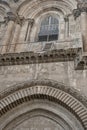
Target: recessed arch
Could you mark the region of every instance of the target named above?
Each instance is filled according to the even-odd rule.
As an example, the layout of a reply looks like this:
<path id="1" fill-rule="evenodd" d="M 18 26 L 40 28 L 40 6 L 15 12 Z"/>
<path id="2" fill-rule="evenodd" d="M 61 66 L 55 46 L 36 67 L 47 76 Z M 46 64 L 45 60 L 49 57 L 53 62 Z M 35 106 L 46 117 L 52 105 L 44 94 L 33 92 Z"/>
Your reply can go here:
<path id="1" fill-rule="evenodd" d="M 29 119 L 30 121 L 33 117 L 34 118 L 39 116 L 44 117 L 51 120 L 52 121 L 56 123 L 56 125 L 59 124 L 62 128 L 63 126 L 63 130 L 85 130 L 82 127 L 82 126 L 78 120 L 68 111 L 58 104 L 56 104 L 50 101 L 45 100 L 47 99 L 41 100 L 42 99 L 38 100 L 35 100 L 34 98 L 34 100 L 23 104 L 19 107 L 18 107 L 12 111 L 11 111 L 10 115 L 8 114 L 5 116 L 3 117 L 5 118 L 9 116 L 9 119 L 8 120 L 4 120 L 5 124 L 8 124 L 4 126 L 6 127 L 0 127 L 4 129 L 1 130 L 13 130 L 14 127 L 17 126 L 21 125 L 23 123 Z M 11 113 L 14 113 L 14 115 L 11 115 Z M 22 111 L 21 109 L 22 107 Z"/>
<path id="2" fill-rule="evenodd" d="M 4 4 L 0 3 L 0 12 L 3 16 L 4 14 L 7 15 L 5 14 L 11 10 L 9 6 Z"/>
<path id="3" fill-rule="evenodd" d="M 35 99 L 46 99 L 50 101 L 55 102 L 58 104 L 59 104 L 65 108 L 69 111 L 80 121 L 84 128 L 85 129 L 87 129 L 87 101 L 85 101 L 83 97 L 80 95 L 74 90 L 64 86 L 64 85 L 61 84 L 53 81 L 47 80 L 40 80 L 42 81 L 37 80 L 35 81 L 30 81 L 20 84 L 19 84 L 8 89 L 7 91 L 3 92 L 2 93 L 0 97 L 0 118 L 1 118 L 8 112 L 21 104 L 25 102 L 28 102 Z"/>
<path id="4" fill-rule="evenodd" d="M 10 7 L 9 6 L 6 2 L 2 1 L 4 2 L 0 2 L 0 22 L 3 23 L 4 23 L 5 19 L 6 15 L 7 17 L 7 12 L 11 11 L 10 10 Z"/>
<path id="5" fill-rule="evenodd" d="M 32 16 L 32 13 L 35 13 L 39 10 L 37 9 L 42 10 L 39 8 L 45 8 L 46 7 L 47 9 L 46 5 L 49 7 L 47 8 L 52 7 L 50 6 L 55 7 L 56 7 L 61 10 L 64 14 L 68 12 L 67 11 L 72 13 L 72 10 L 76 7 L 77 3 L 76 5 L 77 2 L 76 1 L 72 2 L 71 0 L 64 1 L 66 0 L 59 1 L 55 0 L 56 1 L 50 0 L 46 0 L 38 1 L 40 0 L 33 1 L 35 0 L 31 1 L 27 1 L 27 0 L 26 1 L 22 3 L 18 9 L 18 13 L 21 15 L 25 16 L 25 17 L 29 15 L 30 13 Z"/>

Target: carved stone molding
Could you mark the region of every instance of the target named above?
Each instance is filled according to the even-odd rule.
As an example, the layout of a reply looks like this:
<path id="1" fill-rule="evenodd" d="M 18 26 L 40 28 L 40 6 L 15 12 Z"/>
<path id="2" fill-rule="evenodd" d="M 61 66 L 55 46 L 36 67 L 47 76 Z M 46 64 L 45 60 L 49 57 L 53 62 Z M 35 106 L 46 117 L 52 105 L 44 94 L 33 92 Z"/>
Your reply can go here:
<path id="1" fill-rule="evenodd" d="M 14 117 L 10 120 L 8 118 L 8 116 L 5 116 L 5 118 L 4 122 L 2 121 L 4 124 L 6 124 L 5 121 L 7 118 L 9 121 L 7 122 L 11 122 L 6 125 L 4 125 L 6 127 L 2 127 L 5 129 L 3 130 L 13 130 L 14 127 L 14 130 L 28 130 L 30 130 L 28 129 L 33 130 L 31 129 L 33 126 L 32 122 L 34 122 L 34 128 L 37 128 L 34 130 L 41 130 L 42 128 L 45 129 L 54 130 L 52 129 L 56 130 L 53 124 L 55 123 L 57 129 L 58 127 L 58 130 L 84 130 L 84 129 L 81 124 L 72 114 L 59 104 L 55 103 L 50 100 L 51 101 L 47 100 L 39 99 L 35 99 L 33 103 L 33 100 L 29 102 L 26 102 L 24 106 L 24 104 L 21 104 L 21 105 L 16 108 L 15 109 L 15 111 L 14 115 L 10 112 L 9 118 L 12 114 L 13 116 Z M 18 110 L 17 108 L 19 108 L 19 107 L 22 108 L 22 112 L 20 114 L 20 109 Z M 28 123 L 29 124 L 24 125 L 26 121 L 26 123 Z M 51 126 L 49 123 L 53 122 Z M 60 125 L 61 126 L 63 126 L 61 127 L 65 129 L 61 129 Z M 47 123 L 48 121 L 52 121 L 48 123 Z M 18 115 L 18 116 L 15 115 L 19 114 Z M 67 117 L 65 118 L 64 118 L 65 116 Z M 44 120 L 45 118 L 46 120 L 46 121 Z M 29 123 L 30 121 L 32 123 Z M 72 126 L 71 123 L 71 121 L 72 122 Z M 71 120 L 69 119 L 72 119 L 72 121 Z M 68 118 L 67 116 L 68 115 Z M 21 126 L 21 129 L 20 128 Z M 27 126 L 27 129 L 26 128 Z"/>
<path id="2" fill-rule="evenodd" d="M 7 17 L 5 17 L 5 19 L 7 22 L 10 21 L 15 21 L 16 19 L 15 13 L 14 15 L 12 12 L 7 12 Z"/>
<path id="3" fill-rule="evenodd" d="M 4 18 L 6 23 L 10 22 L 8 21 L 13 21 L 17 23 L 18 24 L 22 25 L 24 21 L 24 17 L 17 15 L 19 14 L 15 14 L 12 12 L 8 12 L 7 15 L 8 16 Z"/>
<path id="4" fill-rule="evenodd" d="M 27 18 L 29 19 L 27 19 L 29 23 L 30 26 L 31 24 L 31 27 L 34 23 L 34 19 Z"/>
<path id="5" fill-rule="evenodd" d="M 80 16 L 82 12 L 86 12 L 87 14 L 87 2 L 81 2 L 83 3 L 78 3 L 77 7 L 78 8 L 73 10 L 73 14 L 75 19 Z"/>
<path id="6" fill-rule="evenodd" d="M 69 40 L 62 41 L 58 42 L 60 41 L 54 42 L 47 42 L 43 44 L 39 43 L 40 42 L 36 43 L 32 43 L 18 44 L 17 45 L 15 49 L 15 52 L 13 53 L 10 52 L 12 46 L 13 48 L 14 44 L 9 44 L 11 45 L 7 46 L 8 51 L 7 53 L 3 53 L 3 47 L 5 46 L 1 46 L 0 55 L 1 53 L 0 58 L 0 66 L 5 65 L 9 65 L 30 64 L 42 63 L 47 62 L 47 63 L 54 62 L 58 62 L 73 61 L 75 58 L 78 52 L 78 51 L 82 49 L 82 42 L 81 38 L 77 38 L 72 40 L 67 41 Z M 23 46 L 23 49 L 21 50 L 17 50 L 21 45 L 21 49 Z"/>
<path id="7" fill-rule="evenodd" d="M 16 23 L 21 25 L 21 27 L 24 22 L 25 18 L 21 16 L 20 17 L 17 13 L 16 18 Z"/>
<path id="8" fill-rule="evenodd" d="M 79 121 L 80 121 L 84 128 L 84 130 L 86 130 L 87 128 L 87 103 L 86 98 L 85 98 L 78 93 L 77 91 L 72 88 L 67 87 L 60 83 L 58 83 L 54 81 L 46 80 L 47 79 L 43 80 L 35 80 L 29 81 L 16 85 L 12 87 L 7 90 L 6 90 L 0 94 L 0 104 L 1 102 L 0 111 L 0 117 L 5 114 L 10 110 L 21 104 L 25 102 L 27 102 L 31 100 L 38 99 L 46 99 L 59 104 L 66 108 L 67 109 L 73 114 L 74 114 Z"/>
<path id="9" fill-rule="evenodd" d="M 69 49 L 66 51 L 67 50 L 62 50 L 62 49 L 58 51 L 56 50 L 50 51 L 43 53 L 39 53 L 27 52 L 15 53 L 11 53 L 0 55 L 0 66 L 12 65 L 29 64 L 43 63 L 46 62 L 48 63 L 53 62 L 62 62 L 69 61 L 73 61 L 76 56 L 77 53 L 80 48 L 76 49 Z"/>
<path id="10" fill-rule="evenodd" d="M 73 12 L 73 14 L 76 21 L 76 18 L 80 16 L 81 15 L 81 11 L 78 9 L 74 9 Z"/>
<path id="11" fill-rule="evenodd" d="M 87 12 L 87 2 L 81 2 L 83 3 L 78 3 L 77 8 L 82 12 Z"/>

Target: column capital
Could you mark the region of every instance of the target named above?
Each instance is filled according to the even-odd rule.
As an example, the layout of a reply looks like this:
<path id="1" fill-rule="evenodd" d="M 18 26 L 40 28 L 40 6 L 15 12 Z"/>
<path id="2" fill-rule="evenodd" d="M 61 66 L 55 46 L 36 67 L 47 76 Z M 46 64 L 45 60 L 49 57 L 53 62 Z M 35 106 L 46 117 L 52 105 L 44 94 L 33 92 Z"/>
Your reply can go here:
<path id="1" fill-rule="evenodd" d="M 34 19 L 29 18 L 27 19 L 30 25 L 33 25 L 34 23 Z"/>
<path id="2" fill-rule="evenodd" d="M 82 12 L 86 12 L 87 14 L 87 2 L 81 2 L 77 4 L 77 9 L 75 9 L 73 10 L 73 14 L 75 19 L 80 16 Z"/>
<path id="3" fill-rule="evenodd" d="M 6 15 L 5 19 L 7 22 L 10 21 L 15 21 L 16 19 L 15 13 L 14 15 L 12 12 L 7 12 L 7 17 Z"/>
<path id="4" fill-rule="evenodd" d="M 78 2 L 77 8 L 82 12 L 87 12 L 87 2 L 80 2 L 79 4 Z"/>
<path id="5" fill-rule="evenodd" d="M 65 22 L 68 22 L 69 21 L 69 17 L 66 15 L 64 18 Z"/>
<path id="6" fill-rule="evenodd" d="M 22 25 L 23 21 L 24 21 L 24 17 L 17 15 L 19 14 L 15 14 L 12 12 L 8 12 L 6 17 L 4 18 L 6 22 L 13 21 L 17 23 L 18 24 Z"/>
<path id="7" fill-rule="evenodd" d="M 74 9 L 73 12 L 74 18 L 76 21 L 77 17 L 78 17 L 82 14 L 81 13 L 80 9 Z"/>
<path id="8" fill-rule="evenodd" d="M 24 17 L 17 15 L 16 16 L 16 23 L 22 25 L 25 19 Z"/>

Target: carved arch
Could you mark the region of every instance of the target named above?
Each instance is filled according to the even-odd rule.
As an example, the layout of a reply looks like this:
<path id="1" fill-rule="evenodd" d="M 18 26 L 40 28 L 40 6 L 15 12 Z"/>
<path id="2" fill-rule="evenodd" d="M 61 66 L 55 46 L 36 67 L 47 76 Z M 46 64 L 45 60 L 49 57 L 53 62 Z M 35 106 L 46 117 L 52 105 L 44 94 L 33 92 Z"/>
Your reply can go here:
<path id="1" fill-rule="evenodd" d="M 58 5 L 62 5 L 58 8 L 61 8 L 61 10 L 65 9 L 66 11 L 66 7 L 64 6 L 67 6 L 67 9 L 72 10 L 77 6 L 77 1 L 75 0 L 72 2 L 72 0 L 67 0 L 59 1 L 55 0 L 55 2 L 52 0 L 47 0 L 45 1 L 41 0 L 43 1 L 35 0 L 37 1 L 33 1 L 29 0 L 31 1 L 25 0 L 27 1 L 23 1 L 20 5 L 18 9 L 18 12 L 24 14 L 22 15 L 26 15 L 28 8 L 25 7 L 29 7 L 33 8 L 31 6 L 35 6 L 33 7 L 40 5 L 42 3 L 43 5 L 46 1 L 48 3 L 44 5 L 48 5 L 49 6 L 48 2 L 49 3 L 51 4 L 53 2 L 57 4 Z M 56 3 L 57 1 L 58 3 L 59 4 Z M 30 6 L 27 5 L 29 4 Z M 30 11 L 30 8 L 29 9 Z M 37 9 L 38 9 L 38 8 L 37 7 Z"/>
<path id="2" fill-rule="evenodd" d="M 4 18 L 6 15 L 6 13 L 11 11 L 11 9 L 9 5 L 6 1 L 0 1 L 0 16 L 1 14 Z"/>
<path id="3" fill-rule="evenodd" d="M 40 80 L 33 80 L 35 81 L 25 82 L 12 87 L 5 91 L 0 94 L 0 118 L 2 118 L 5 114 L 19 105 L 25 102 L 28 102 L 35 99 L 46 99 L 59 104 L 65 108 L 69 111 L 76 116 L 76 118 L 80 121 L 84 128 L 85 129 L 87 129 L 87 100 L 77 92 L 73 89 L 68 88 L 70 87 L 64 86 L 65 85 L 52 81 L 48 80 L 44 80 L 38 81 Z"/>

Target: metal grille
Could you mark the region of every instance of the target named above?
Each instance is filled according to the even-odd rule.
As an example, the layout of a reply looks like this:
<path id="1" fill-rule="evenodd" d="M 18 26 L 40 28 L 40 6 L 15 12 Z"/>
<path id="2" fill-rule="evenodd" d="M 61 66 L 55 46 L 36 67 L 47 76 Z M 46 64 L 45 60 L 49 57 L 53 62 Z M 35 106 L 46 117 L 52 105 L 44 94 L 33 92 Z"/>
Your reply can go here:
<path id="1" fill-rule="evenodd" d="M 58 25 L 58 20 L 55 18 L 51 16 L 50 16 L 46 18 L 42 21 L 39 34 L 38 37 L 39 39 L 37 40 L 42 41 L 46 41 L 57 40 L 58 38 L 58 34 L 59 30 L 58 32 L 58 27 L 59 23 Z M 52 37 L 53 37 L 53 38 L 52 39 Z"/>

